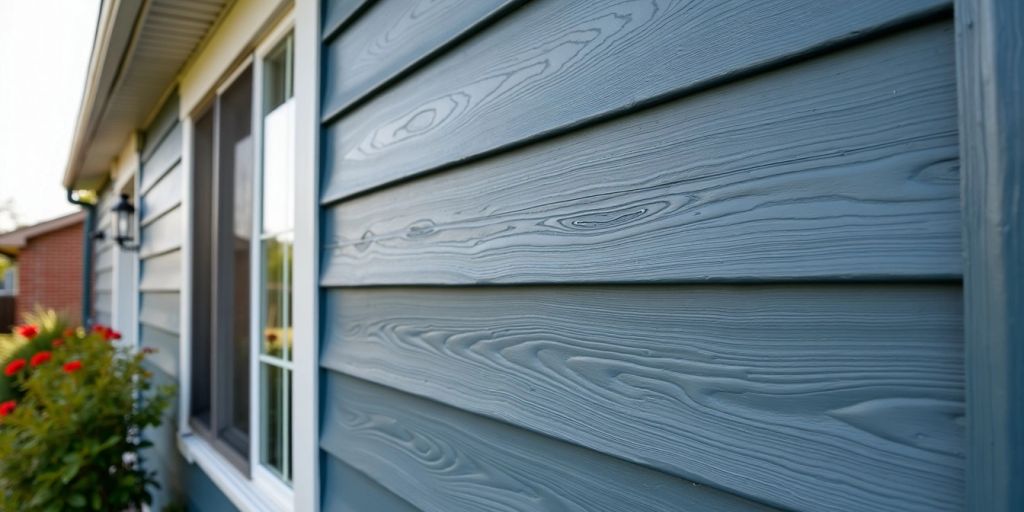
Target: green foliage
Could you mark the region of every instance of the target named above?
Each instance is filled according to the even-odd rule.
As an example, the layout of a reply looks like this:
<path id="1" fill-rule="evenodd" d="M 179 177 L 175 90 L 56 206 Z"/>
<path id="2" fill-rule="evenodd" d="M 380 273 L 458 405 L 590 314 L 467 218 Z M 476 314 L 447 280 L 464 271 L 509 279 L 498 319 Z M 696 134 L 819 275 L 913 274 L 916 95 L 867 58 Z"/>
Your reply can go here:
<path id="1" fill-rule="evenodd" d="M 8 334 L 0 334 L 0 373 L 13 360 L 20 359 L 27 361 L 37 352 L 50 349 L 53 340 L 60 337 L 65 328 L 66 323 L 53 311 L 38 310 L 33 313 L 25 314 L 26 323 L 39 327 L 40 333 L 36 336 L 29 339 L 14 333 Z M 21 398 L 23 392 L 18 386 L 15 378 L 0 374 L 0 402 Z"/>
<path id="2" fill-rule="evenodd" d="M 116 334 L 102 328 L 89 334 L 82 330 L 44 330 L 27 344 L 39 348 L 45 339 L 52 346 L 45 353 L 37 351 L 35 365 L 31 361 L 14 376 L 14 386 L 21 395 L 12 411 L 0 407 L 0 511 L 124 510 L 150 502 L 149 489 L 158 486 L 152 473 L 145 470 L 140 452 L 151 444 L 139 435 L 145 428 L 158 425 L 173 393 L 169 387 L 154 389 L 149 372 L 144 369 L 144 355 L 110 343 Z"/>

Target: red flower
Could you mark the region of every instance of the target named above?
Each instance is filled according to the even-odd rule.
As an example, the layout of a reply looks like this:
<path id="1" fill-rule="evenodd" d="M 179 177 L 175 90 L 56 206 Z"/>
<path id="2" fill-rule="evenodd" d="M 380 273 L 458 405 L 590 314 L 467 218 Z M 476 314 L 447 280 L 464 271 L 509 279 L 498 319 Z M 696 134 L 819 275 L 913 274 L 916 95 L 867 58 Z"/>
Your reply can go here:
<path id="1" fill-rule="evenodd" d="M 62 346 L 64 344 L 64 340 L 60 339 L 53 339 L 51 343 L 52 347 L 55 348 Z"/>
<path id="2" fill-rule="evenodd" d="M 64 364 L 62 368 L 64 372 L 69 374 L 73 373 L 77 371 L 82 368 L 82 364 L 79 360 L 75 360 Z"/>
<path id="3" fill-rule="evenodd" d="M 113 339 L 114 340 L 121 339 L 122 335 L 121 333 L 107 326 L 98 324 L 93 327 L 93 331 L 102 335 L 104 339 L 108 341 Z"/>
<path id="4" fill-rule="evenodd" d="M 66 338 L 70 338 L 74 336 L 75 334 L 75 329 L 70 327 L 67 327 L 63 332 L 63 336 Z"/>
<path id="5" fill-rule="evenodd" d="M 10 414 L 15 410 L 16 406 L 16 400 L 10 400 L 0 403 L 0 417 L 4 417 Z"/>
<path id="6" fill-rule="evenodd" d="M 5 369 L 5 375 L 8 377 L 15 375 L 25 367 L 26 363 L 25 359 L 20 358 L 14 360 L 9 363 Z"/>
<path id="7" fill-rule="evenodd" d="M 36 367 L 50 360 L 51 358 L 51 353 L 48 351 L 40 351 L 32 356 L 30 360 L 31 367 Z"/>
<path id="8" fill-rule="evenodd" d="M 30 339 L 34 338 L 35 336 L 39 334 L 39 330 L 37 326 L 29 324 L 19 326 L 15 328 L 16 333 L 25 338 Z"/>

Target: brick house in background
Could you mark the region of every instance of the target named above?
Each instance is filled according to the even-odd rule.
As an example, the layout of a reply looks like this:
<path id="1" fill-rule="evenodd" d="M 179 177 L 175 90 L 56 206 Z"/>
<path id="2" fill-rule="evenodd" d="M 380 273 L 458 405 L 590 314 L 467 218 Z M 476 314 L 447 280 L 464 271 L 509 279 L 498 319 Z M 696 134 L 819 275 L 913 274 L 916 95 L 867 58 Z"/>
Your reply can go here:
<path id="1" fill-rule="evenodd" d="M 84 212 L 77 212 L 72 214 L 0 234 L 0 252 L 16 261 L 16 290 L 13 322 L 21 322 L 25 313 L 30 313 L 38 306 L 48 309 L 53 309 L 66 315 L 69 320 L 76 323 L 80 322 L 82 298 L 81 285 L 83 266 L 83 240 Z M 11 320 L 0 318 L 0 331 L 6 331 L 9 325 L 2 325 Z"/>

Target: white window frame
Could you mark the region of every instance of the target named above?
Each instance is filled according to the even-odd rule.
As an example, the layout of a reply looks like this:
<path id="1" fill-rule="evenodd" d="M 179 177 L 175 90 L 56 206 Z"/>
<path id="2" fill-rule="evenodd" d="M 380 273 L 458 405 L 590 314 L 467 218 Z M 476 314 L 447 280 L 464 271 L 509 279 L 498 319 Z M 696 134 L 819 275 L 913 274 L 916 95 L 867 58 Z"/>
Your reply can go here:
<path id="1" fill-rule="evenodd" d="M 244 474 L 205 439 L 193 433 L 190 426 L 191 366 L 191 351 L 192 265 L 194 222 L 192 188 L 194 130 L 195 114 L 186 112 L 182 117 L 183 138 L 182 164 L 185 171 L 182 184 L 183 194 L 182 208 L 187 220 L 183 224 L 182 252 L 183 256 L 182 288 L 180 297 L 181 319 L 181 340 L 179 348 L 179 387 L 178 448 L 189 462 L 198 464 L 219 489 L 239 508 L 246 511 L 318 510 L 319 506 L 296 508 L 296 493 L 277 476 L 262 465 L 260 458 L 261 447 L 259 362 L 261 337 L 260 284 L 262 279 L 259 242 L 262 213 L 262 182 L 263 58 L 291 32 L 296 30 L 295 13 L 293 9 L 276 20 L 272 29 L 261 38 L 255 49 L 246 48 L 247 54 L 215 88 L 215 93 L 220 96 L 250 65 L 253 72 L 253 119 L 252 132 L 254 152 L 253 187 L 253 240 L 251 251 L 249 398 L 250 402 L 249 475 Z M 306 463 L 308 457 L 293 456 L 293 482 L 300 462 Z M 292 402 L 295 396 L 312 396 L 293 382 Z M 304 167 L 295 167 L 296 190 Z M 292 416 L 293 425 L 301 408 L 295 407 Z M 305 346 L 314 343 L 316 338 L 303 338 Z M 295 102 L 299 99 L 298 89 L 293 87 Z M 299 204 L 300 194 L 296 191 L 294 203 Z M 311 352 L 315 349 L 310 345 L 306 350 Z M 296 217 L 296 232 L 299 221 Z"/>
<path id="2" fill-rule="evenodd" d="M 262 224 L 263 204 L 263 123 L 265 115 L 264 108 L 264 62 L 267 55 L 279 45 L 294 29 L 294 13 L 289 13 L 254 50 L 253 69 L 253 146 L 256 153 L 254 161 L 252 211 L 253 219 L 252 230 L 253 236 L 250 248 L 250 295 L 250 330 L 251 336 L 250 357 L 250 466 L 254 483 L 268 490 L 282 503 L 293 503 L 294 495 L 291 487 L 287 485 L 276 475 L 264 467 L 261 461 L 261 448 L 263 444 L 261 415 L 262 411 L 260 372 L 260 363 L 262 343 L 262 309 L 263 267 L 262 254 L 263 228 Z M 293 364 L 288 367 L 294 377 Z M 291 179 L 296 180 L 297 168 Z"/>

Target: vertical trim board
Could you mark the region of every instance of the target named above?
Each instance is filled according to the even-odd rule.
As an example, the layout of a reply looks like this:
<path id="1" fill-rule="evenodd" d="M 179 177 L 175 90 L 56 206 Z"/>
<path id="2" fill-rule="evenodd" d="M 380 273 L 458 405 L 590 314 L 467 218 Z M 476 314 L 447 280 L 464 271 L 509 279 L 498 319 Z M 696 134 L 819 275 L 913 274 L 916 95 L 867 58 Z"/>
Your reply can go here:
<path id="1" fill-rule="evenodd" d="M 965 316 L 968 422 L 968 467 L 967 510 L 1006 512 L 1024 510 L 1024 323 L 1024 126 L 1024 2 L 1017 0 L 958 0 L 955 5 L 958 36 L 961 156 L 963 163 L 964 242 L 965 252 Z"/>

